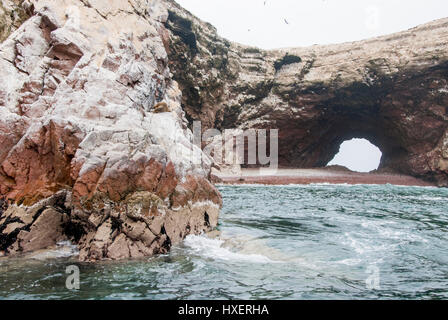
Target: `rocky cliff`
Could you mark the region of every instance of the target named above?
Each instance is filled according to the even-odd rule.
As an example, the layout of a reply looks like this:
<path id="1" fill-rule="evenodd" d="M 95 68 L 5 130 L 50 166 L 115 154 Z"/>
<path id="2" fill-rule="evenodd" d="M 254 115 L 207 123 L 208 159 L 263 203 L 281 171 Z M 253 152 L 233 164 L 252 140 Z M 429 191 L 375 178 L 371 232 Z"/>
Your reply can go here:
<path id="1" fill-rule="evenodd" d="M 169 16 L 165 3 L 157 1 L 122 1 L 76 0 L 1 1 L 2 41 L 0 48 L 0 254 L 13 255 L 45 248 L 67 238 L 79 245 L 81 260 L 88 261 L 148 256 L 166 252 L 187 235 L 210 231 L 217 226 L 221 197 L 209 180 L 211 161 L 206 157 L 201 158 L 201 150 L 192 144 L 192 135 L 181 107 L 182 94 L 172 76 L 164 43 L 167 31 L 165 25 Z M 156 104 L 165 106 L 163 112 L 153 109 Z"/>
<path id="2" fill-rule="evenodd" d="M 166 27 L 170 32 L 169 55 L 174 77 L 178 81 L 183 92 L 183 107 L 190 121 L 200 119 L 206 127 L 279 129 L 279 161 L 283 167 L 323 167 L 334 157 L 343 141 L 353 138 L 366 138 L 379 147 L 383 153 L 381 168 L 408 174 L 447 186 L 448 178 L 448 19 L 443 19 L 403 32 L 364 41 L 332 45 L 266 51 L 229 42 L 219 37 L 212 26 L 199 20 L 175 4 L 171 2 Z"/>

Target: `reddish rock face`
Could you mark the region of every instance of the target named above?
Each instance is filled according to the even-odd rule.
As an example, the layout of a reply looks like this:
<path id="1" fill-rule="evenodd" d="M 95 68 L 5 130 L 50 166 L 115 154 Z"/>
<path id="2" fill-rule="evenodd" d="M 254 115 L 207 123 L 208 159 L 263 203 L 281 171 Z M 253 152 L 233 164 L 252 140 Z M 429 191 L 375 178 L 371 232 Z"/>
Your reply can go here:
<path id="1" fill-rule="evenodd" d="M 443 19 L 400 33 L 364 41 L 335 45 L 268 51 L 231 43 L 219 37 L 213 27 L 199 20 L 176 5 L 171 4 L 166 26 L 170 33 L 170 63 L 183 92 L 183 103 L 189 119 L 202 121 L 204 130 L 215 127 L 219 129 L 242 128 L 279 129 L 279 159 L 281 167 L 324 167 L 334 157 L 343 141 L 354 138 L 366 138 L 379 147 L 383 152 L 382 167 L 429 180 L 448 187 L 448 151 L 448 81 L 448 19 Z"/>
<path id="2" fill-rule="evenodd" d="M 57 123 L 51 120 L 48 124 L 44 124 L 31 134 L 23 138 L 20 142 L 9 154 L 3 163 L 0 169 L 0 178 L 2 181 L 2 194 L 6 196 L 6 199 L 13 199 L 18 204 L 31 205 L 41 200 L 49 197 L 59 190 L 73 185 L 73 181 L 70 176 L 70 165 L 80 141 L 75 132 L 80 130 L 75 128 L 65 122 Z"/>

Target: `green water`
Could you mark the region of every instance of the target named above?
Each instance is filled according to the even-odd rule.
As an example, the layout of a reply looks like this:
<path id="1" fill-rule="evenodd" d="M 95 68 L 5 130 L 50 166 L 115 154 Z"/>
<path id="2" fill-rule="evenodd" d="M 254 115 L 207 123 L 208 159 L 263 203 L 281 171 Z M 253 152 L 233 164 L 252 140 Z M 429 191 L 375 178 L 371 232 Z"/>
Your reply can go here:
<path id="1" fill-rule="evenodd" d="M 222 240 L 211 240 L 204 237 L 189 237 L 183 246 L 173 248 L 169 255 L 142 260 L 115 263 L 83 264 L 77 262 L 75 257 L 60 257 L 68 254 L 64 252 L 53 252 L 55 257 L 38 257 L 34 259 L 0 260 L 0 297 L 4 299 L 378 299 L 448 299 L 448 189 L 384 186 L 349 186 L 314 185 L 310 186 L 220 186 L 225 201 L 220 224 Z M 71 291 L 65 288 L 66 266 L 79 265 L 81 282 L 79 291 Z"/>

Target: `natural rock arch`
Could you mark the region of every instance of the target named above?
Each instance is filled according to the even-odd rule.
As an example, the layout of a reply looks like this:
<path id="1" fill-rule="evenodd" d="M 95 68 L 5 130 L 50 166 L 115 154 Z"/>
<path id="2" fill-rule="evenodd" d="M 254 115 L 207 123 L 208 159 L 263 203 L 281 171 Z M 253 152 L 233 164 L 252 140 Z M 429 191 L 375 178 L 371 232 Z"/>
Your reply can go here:
<path id="1" fill-rule="evenodd" d="M 166 26 L 170 33 L 165 38 L 165 45 L 168 49 L 172 71 L 183 92 L 183 107 L 190 120 L 201 120 L 205 127 L 228 128 L 279 128 L 279 147 L 280 165 L 286 166 L 309 167 L 325 166 L 337 152 L 341 142 L 355 137 L 368 139 L 383 151 L 382 168 L 387 168 L 437 182 L 441 185 L 448 185 L 448 19 L 441 19 L 404 32 L 363 41 L 333 45 L 266 51 L 233 43 L 219 37 L 212 26 L 199 20 L 172 2 L 169 9 L 169 16 Z"/>

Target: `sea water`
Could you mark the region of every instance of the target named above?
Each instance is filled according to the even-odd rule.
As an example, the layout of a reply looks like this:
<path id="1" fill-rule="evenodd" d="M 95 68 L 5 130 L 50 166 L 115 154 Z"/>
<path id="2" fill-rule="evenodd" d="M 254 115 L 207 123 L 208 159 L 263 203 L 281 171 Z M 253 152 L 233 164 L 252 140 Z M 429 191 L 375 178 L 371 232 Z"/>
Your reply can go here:
<path id="1" fill-rule="evenodd" d="M 0 259 L 0 298 L 5 299 L 404 299 L 448 299 L 448 189 L 414 187 L 350 185 L 272 186 L 244 186 L 219 186 L 224 202 L 219 228 L 222 234 L 218 239 L 210 239 L 204 236 L 189 236 L 183 245 L 174 247 L 170 254 L 141 260 L 90 264 L 77 262 L 75 249 L 62 243 L 59 249 L 35 255 L 29 259 Z M 67 290 L 67 267 L 74 265 L 79 268 L 80 290 Z"/>

